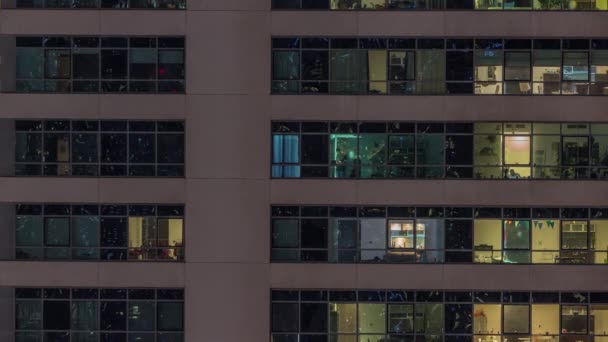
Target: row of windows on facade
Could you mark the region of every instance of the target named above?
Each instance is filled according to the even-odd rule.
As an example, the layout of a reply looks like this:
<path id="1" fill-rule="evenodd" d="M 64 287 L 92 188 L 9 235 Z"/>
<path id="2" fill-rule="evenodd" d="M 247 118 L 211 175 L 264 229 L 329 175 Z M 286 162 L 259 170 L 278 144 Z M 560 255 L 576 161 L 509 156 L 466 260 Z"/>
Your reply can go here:
<path id="1" fill-rule="evenodd" d="M 441 342 L 495 342 L 499 341 L 516 342 L 544 341 L 549 342 L 608 342 L 608 293 L 592 293 L 591 298 L 598 298 L 588 305 L 589 293 L 561 293 L 518 292 L 510 293 L 490 292 L 449 292 L 445 293 L 429 291 L 344 291 L 311 291 L 277 290 L 272 292 L 272 342 L 358 342 L 410 342 L 414 341 Z"/>
<path id="2" fill-rule="evenodd" d="M 608 124 L 570 123 L 525 123 L 478 122 L 474 123 L 410 122 L 272 122 L 272 177 L 278 178 L 407 178 L 512 179 L 606 179 L 608 175 Z"/>
<path id="3" fill-rule="evenodd" d="M 16 37 L 16 92 L 59 92 L 63 93 L 78 92 L 91 93 L 104 92 L 121 93 L 125 92 L 138 93 L 183 93 L 185 73 L 184 37 L 60 37 Z"/>
<path id="4" fill-rule="evenodd" d="M 93 9 L 97 8 L 108 9 L 147 9 L 176 10 L 186 10 L 186 0 L 16 0 L 16 8 L 50 8 L 73 9 Z"/>
<path id="5" fill-rule="evenodd" d="M 76 289 L 58 288 L 16 288 L 15 293 L 15 342 L 132 342 L 136 341 L 147 342 L 184 342 L 184 295 L 182 289 L 103 289 L 81 288 Z"/>
<path id="6" fill-rule="evenodd" d="M 608 95 L 608 40 L 593 39 L 435 39 L 378 38 L 277 37 L 273 39 L 272 90 L 273 94 L 335 94 L 406 95 L 410 94 L 429 95 L 458 94 L 496 95 L 508 94 L 521 95 Z"/>
<path id="7" fill-rule="evenodd" d="M 484 263 L 507 264 L 608 264 L 608 210 L 603 208 L 534 208 L 446 207 L 374 207 L 274 206 L 272 210 L 272 246 L 271 261 L 276 262 L 382 263 Z"/>
<path id="8" fill-rule="evenodd" d="M 160 260 L 165 261 L 183 261 L 185 252 L 184 248 L 184 205 L 133 205 L 49 204 L 45 205 L 17 204 L 15 226 L 15 259 L 20 260 L 71 260 L 134 261 Z"/>
<path id="9" fill-rule="evenodd" d="M 127 121 L 61 120 L 16 120 L 15 125 L 15 176 L 102 176 L 183 177 L 185 158 L 184 135 L 184 121 Z"/>
<path id="10" fill-rule="evenodd" d="M 286 9 L 293 10 L 297 9 L 318 10 L 375 10 L 379 11 L 392 10 L 400 11 L 407 10 L 448 10 L 452 9 L 461 10 L 537 10 L 541 11 L 554 10 L 589 11 L 603 11 L 608 10 L 608 2 L 601 0 L 582 1 L 580 0 L 272 0 L 273 9 Z"/>

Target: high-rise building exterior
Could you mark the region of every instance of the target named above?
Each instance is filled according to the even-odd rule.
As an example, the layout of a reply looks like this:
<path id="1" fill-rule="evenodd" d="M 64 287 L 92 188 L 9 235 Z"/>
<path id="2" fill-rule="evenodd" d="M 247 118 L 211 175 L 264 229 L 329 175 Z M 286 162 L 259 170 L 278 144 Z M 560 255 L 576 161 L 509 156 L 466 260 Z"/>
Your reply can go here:
<path id="1" fill-rule="evenodd" d="M 608 342 L 608 3 L 604 0 L 11 0 L 0 5 L 0 342 L 414 342 Z"/>

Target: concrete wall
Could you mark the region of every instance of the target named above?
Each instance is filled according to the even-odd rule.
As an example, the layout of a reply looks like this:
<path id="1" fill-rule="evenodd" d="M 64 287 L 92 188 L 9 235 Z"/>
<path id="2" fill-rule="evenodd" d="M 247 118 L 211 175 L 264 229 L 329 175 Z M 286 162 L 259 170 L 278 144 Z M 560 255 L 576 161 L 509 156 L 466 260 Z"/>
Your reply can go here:
<path id="1" fill-rule="evenodd" d="M 5 92 L 10 92 L 15 90 L 16 68 L 16 56 L 15 41 L 15 37 L 11 35 L 4 35 L 0 37 L 0 91 Z"/>
<path id="2" fill-rule="evenodd" d="M 186 179 L 0 178 L 0 202 L 186 203 L 186 264 L 138 263 L 0 262 L 0 286 L 186 287 L 186 341 L 269 341 L 269 289 L 286 287 L 303 288 L 380 288 L 497 289 L 608 290 L 603 266 L 537 265 L 290 265 L 269 263 L 269 208 L 271 204 L 385 204 L 506 205 L 539 206 L 543 205 L 602 206 L 608 203 L 608 186 L 605 182 L 493 181 L 339 181 L 269 180 L 270 120 L 517 120 L 606 121 L 607 97 L 486 97 L 460 96 L 438 97 L 270 96 L 270 39 L 271 35 L 494 36 L 604 36 L 608 26 L 604 13 L 456 12 L 389 12 L 375 13 L 283 12 L 269 13 L 270 0 L 190 0 L 186 11 L 3 10 L 0 14 L 0 34 L 71 35 L 186 35 L 187 91 L 186 95 L 22 94 L 0 93 L 0 118 L 186 119 Z"/>
<path id="3" fill-rule="evenodd" d="M 4 287 L 6 288 L 0 288 L 0 340 L 5 341 L 13 341 L 14 337 L 14 293 L 13 289 Z"/>
<path id="4" fill-rule="evenodd" d="M 0 233 L 2 237 L 0 240 L 0 260 L 10 260 L 14 258 L 15 253 L 14 249 L 15 243 L 15 207 L 13 203 L 0 203 Z"/>
<path id="5" fill-rule="evenodd" d="M 9 176 L 14 174 L 14 167 L 15 145 L 15 135 L 14 120 L 8 119 L 0 119 L 0 176 Z"/>

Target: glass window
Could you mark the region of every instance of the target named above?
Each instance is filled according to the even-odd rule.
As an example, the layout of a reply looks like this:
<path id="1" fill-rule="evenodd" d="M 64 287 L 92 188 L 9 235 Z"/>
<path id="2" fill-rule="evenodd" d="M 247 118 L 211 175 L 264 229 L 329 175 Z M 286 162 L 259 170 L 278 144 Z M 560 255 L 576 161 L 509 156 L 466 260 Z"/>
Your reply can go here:
<path id="1" fill-rule="evenodd" d="M 591 81 L 596 83 L 592 85 L 590 94 L 595 95 L 601 95 L 608 94 L 608 51 L 591 51 Z"/>
<path id="2" fill-rule="evenodd" d="M 527 305 L 503 305 L 503 312 L 504 310 L 503 317 L 504 320 L 503 325 L 504 329 L 503 334 L 529 334 L 530 332 L 529 323 L 530 325 L 530 307 Z"/>
<path id="3" fill-rule="evenodd" d="M 415 239 L 414 224 L 414 220 L 389 220 L 389 231 L 390 233 L 389 248 L 396 249 L 414 249 Z"/>
<path id="4" fill-rule="evenodd" d="M 444 328 L 443 319 L 443 304 L 421 304 L 417 303 L 415 306 L 415 330 L 417 334 L 441 334 Z"/>
<path id="5" fill-rule="evenodd" d="M 70 227 L 68 218 L 47 218 L 45 221 L 45 246 L 70 246 Z"/>
<path id="6" fill-rule="evenodd" d="M 329 320 L 330 333 L 357 333 L 357 304 L 343 303 L 330 303 L 329 306 L 330 307 Z"/>
<path id="7" fill-rule="evenodd" d="M 575 168 L 589 165 L 589 137 L 565 137 L 562 138 L 562 165 L 573 166 L 564 170 L 563 178 L 575 178 L 580 177 L 582 172 L 585 172 L 583 168 Z"/>
<path id="8" fill-rule="evenodd" d="M 438 50 L 416 50 L 416 93 L 422 95 L 445 94 L 445 68 L 446 64 L 445 59 L 445 52 Z"/>
<path id="9" fill-rule="evenodd" d="M 327 253 L 325 250 L 328 248 L 328 224 L 327 219 L 302 219 L 301 222 L 301 241 L 300 239 L 301 248 L 306 249 L 314 249 L 318 250 L 311 253 L 305 253 L 306 257 L 302 258 L 307 261 L 327 261 Z M 320 252 L 319 252 L 320 248 L 325 251 Z"/>
<path id="10" fill-rule="evenodd" d="M 298 93 L 299 87 L 297 80 L 300 78 L 300 59 L 299 52 L 293 51 L 273 51 L 273 92 L 280 93 Z"/>
<path id="11" fill-rule="evenodd" d="M 155 138 L 154 134 L 129 134 L 129 162 L 136 163 L 154 163 L 155 159 Z"/>
<path id="12" fill-rule="evenodd" d="M 358 313 L 359 321 L 358 325 L 359 329 L 359 333 L 364 334 L 384 334 L 386 331 L 386 304 L 361 304 L 361 303 L 357 305 L 359 310 Z"/>
<path id="13" fill-rule="evenodd" d="M 502 94 L 503 66 L 503 52 L 498 50 L 483 50 L 479 51 L 475 51 L 475 94 L 492 94 L 497 95 Z"/>
<path id="14" fill-rule="evenodd" d="M 505 52 L 505 81 L 530 81 L 531 77 L 531 56 L 530 52 Z"/>
<path id="15" fill-rule="evenodd" d="M 299 229 L 298 231 L 299 220 L 295 219 L 273 219 L 272 246 L 274 248 L 297 248 L 299 244 Z"/>
<path id="16" fill-rule="evenodd" d="M 117 331 L 126 330 L 126 319 L 127 315 L 126 310 L 126 302 L 114 301 L 109 301 L 105 302 L 102 302 L 100 308 L 100 330 Z"/>
<path id="17" fill-rule="evenodd" d="M 176 331 L 183 330 L 183 303 L 177 302 L 158 302 L 157 305 L 157 330 L 162 331 Z"/>
<path id="18" fill-rule="evenodd" d="M 562 249 L 587 249 L 587 243 L 588 225 L 587 221 L 562 221 Z"/>
<path id="19" fill-rule="evenodd" d="M 157 162 L 162 163 L 183 164 L 185 159 L 184 142 L 184 134 L 157 134 Z"/>
<path id="20" fill-rule="evenodd" d="M 97 139 L 98 135 L 96 134 L 78 133 L 74 133 L 71 140 L 72 146 L 72 159 L 74 163 L 98 163 L 98 155 L 97 151 L 98 147 Z"/>
<path id="21" fill-rule="evenodd" d="M 537 50 L 533 52 L 533 79 L 534 83 L 533 90 L 533 94 L 560 94 L 560 89 L 559 84 L 561 77 L 561 55 L 560 51 Z"/>
<path id="22" fill-rule="evenodd" d="M 422 134 L 417 136 L 417 140 L 416 144 L 417 148 L 417 165 L 440 165 L 444 163 L 444 142 L 443 135 L 435 134 Z"/>
<path id="23" fill-rule="evenodd" d="M 353 262 L 357 261 L 358 236 L 358 220 L 354 219 L 338 218 L 330 220 L 330 229 L 329 243 L 330 249 L 330 262 Z"/>
<path id="24" fill-rule="evenodd" d="M 135 217 L 131 216 L 128 221 L 128 232 L 129 246 L 130 250 L 129 255 L 129 259 L 138 259 L 142 260 L 151 259 L 155 259 L 157 243 L 157 232 L 156 217 Z"/>
<path id="25" fill-rule="evenodd" d="M 45 51 L 45 74 L 46 78 L 61 79 L 70 78 L 71 74 L 71 55 L 70 50 L 58 49 L 49 49 Z"/>
<path id="26" fill-rule="evenodd" d="M 42 134 L 36 133 L 26 133 L 16 132 L 16 143 L 15 156 L 16 162 L 32 162 L 41 161 L 42 155 Z"/>
<path id="27" fill-rule="evenodd" d="M 386 147 L 386 135 L 374 134 L 364 134 L 360 136 L 360 146 L 359 146 L 361 162 L 360 175 L 361 178 L 385 178 L 387 156 Z"/>
<path id="28" fill-rule="evenodd" d="M 185 75 L 184 58 L 184 50 L 158 50 L 158 79 L 184 79 Z"/>
<path id="29" fill-rule="evenodd" d="M 43 304 L 43 326 L 44 330 L 70 330 L 70 301 L 51 301 L 45 300 Z"/>
<path id="30" fill-rule="evenodd" d="M 534 178 L 559 178 L 560 176 L 559 169 L 555 167 L 558 166 L 560 161 L 561 146 L 561 140 L 559 135 L 533 135 L 533 148 Z"/>
<path id="31" fill-rule="evenodd" d="M 300 330 L 304 332 L 315 332 L 326 333 L 328 329 L 328 305 L 325 303 L 301 303 L 301 317 Z"/>
<path id="32" fill-rule="evenodd" d="M 127 61 L 128 51 L 125 49 L 113 49 L 111 50 L 101 50 L 101 64 L 102 78 L 107 79 L 126 79 L 127 77 L 128 64 Z"/>
<path id="33" fill-rule="evenodd" d="M 392 81 L 407 81 L 415 79 L 415 53 L 412 51 L 390 51 L 389 56 L 389 67 L 390 74 L 389 79 Z"/>
<path id="34" fill-rule="evenodd" d="M 42 246 L 43 236 L 43 224 L 41 216 L 31 215 L 25 216 L 17 216 L 16 221 L 16 246 Z"/>
<path id="35" fill-rule="evenodd" d="M 593 323 L 592 325 L 593 329 L 592 333 L 597 336 L 608 336 L 608 305 L 590 305 L 590 319 Z"/>
<path id="36" fill-rule="evenodd" d="M 560 222 L 559 220 L 548 219 L 546 220 L 532 220 L 532 263 L 548 263 L 546 264 L 554 263 L 559 254 L 560 244 L 560 236 L 559 232 Z"/>
<path id="37" fill-rule="evenodd" d="M 562 334 L 586 334 L 588 330 L 587 329 L 587 316 L 588 312 L 586 306 L 562 305 L 561 316 L 561 330 Z"/>
<path id="38" fill-rule="evenodd" d="M 130 70 L 130 74 L 132 78 L 141 79 L 152 79 L 156 78 L 157 61 L 156 50 L 148 48 L 135 48 L 130 50 L 129 55 L 130 64 L 129 66 Z"/>
<path id="39" fill-rule="evenodd" d="M 295 135 L 273 135 L 273 153 L 272 157 L 273 165 L 272 173 L 273 177 L 300 177 L 299 167 L 295 165 L 280 165 L 283 164 L 292 164 L 299 163 L 299 136 Z"/>
<path id="40" fill-rule="evenodd" d="M 75 79 L 99 79 L 99 49 L 74 49 L 73 52 L 73 71 Z"/>
<path id="41" fill-rule="evenodd" d="M 415 161 L 415 150 L 414 135 L 390 135 L 389 138 L 388 163 L 392 165 L 414 165 Z M 395 168 L 399 166 L 395 166 L 391 168 Z"/>
<path id="42" fill-rule="evenodd" d="M 387 94 L 387 51 L 383 50 L 370 50 L 367 52 L 368 56 L 368 75 L 369 83 L 368 87 L 369 93 L 374 94 Z"/>
<path id="43" fill-rule="evenodd" d="M 157 257 L 164 260 L 170 259 L 171 260 L 183 260 L 184 256 L 183 246 L 184 248 L 184 238 L 183 236 L 184 232 L 183 219 L 179 218 L 158 218 L 157 222 L 158 228 L 158 246 L 161 248 L 157 251 Z"/>
<path id="44" fill-rule="evenodd" d="M 593 262 L 597 264 L 608 264 L 608 220 L 593 220 L 589 222 L 591 226 L 590 233 L 590 248 L 595 251 L 594 254 Z"/>
<path id="45" fill-rule="evenodd" d="M 328 75 L 329 65 L 328 56 L 328 52 L 326 51 L 310 50 L 312 51 L 302 51 L 302 80 L 326 80 L 330 77 Z M 290 79 L 295 79 L 299 76 L 296 73 L 292 74 L 293 78 L 287 78 Z M 292 63 L 295 59 L 291 59 Z"/>
<path id="46" fill-rule="evenodd" d="M 388 307 L 388 333 L 413 333 L 414 329 L 414 304 L 389 304 Z"/>
<path id="47" fill-rule="evenodd" d="M 560 332 L 560 309 L 558 304 L 533 304 L 531 307 L 532 315 L 531 320 L 532 334 L 537 335 L 558 335 Z"/>
<path id="48" fill-rule="evenodd" d="M 530 159 L 531 149 L 530 136 L 515 135 L 513 136 L 505 136 L 504 138 L 505 158 L 504 163 L 509 166 L 506 171 L 506 178 L 512 179 L 529 178 L 531 175 L 531 171 L 529 167 L 531 158 Z"/>
<path id="49" fill-rule="evenodd" d="M 159 337 L 158 342 L 176 342 L 183 341 L 183 290 L 173 289 L 149 289 L 143 290 L 129 289 L 94 289 L 88 288 L 70 289 L 44 288 L 46 289 L 19 288 L 14 291 L 18 298 L 16 302 L 15 333 L 17 342 L 42 342 L 42 335 L 45 342 L 71 341 L 76 342 L 126 342 L 126 336 L 129 335 L 129 341 L 153 342 L 157 332 L 162 332 L 163 337 Z M 44 293 L 44 301 L 39 297 Z M 127 303 L 127 292 L 130 296 Z"/>
<path id="50" fill-rule="evenodd" d="M 90 331 L 97 330 L 98 318 L 98 307 L 97 302 L 93 301 L 73 301 L 71 304 L 71 329 L 75 330 Z"/>
<path id="51" fill-rule="evenodd" d="M 332 167 L 332 178 L 356 178 L 356 164 L 358 161 L 358 136 L 354 134 L 330 134 L 330 156 Z"/>
<path id="52" fill-rule="evenodd" d="M 272 330 L 278 332 L 293 332 L 298 331 L 298 321 L 299 323 L 298 315 L 299 311 L 298 308 L 298 304 L 288 303 L 274 303 L 272 306 Z"/>
<path id="53" fill-rule="evenodd" d="M 529 238 L 530 230 L 530 221 L 523 221 L 519 220 L 515 221 L 511 220 L 505 220 L 504 223 L 504 249 L 530 249 L 530 242 Z"/>
<path id="54" fill-rule="evenodd" d="M 492 263 L 501 262 L 502 258 L 502 245 L 501 222 L 500 220 L 482 220 L 478 219 L 474 221 L 474 246 L 475 252 L 474 257 L 475 262 L 480 263 Z"/>
<path id="55" fill-rule="evenodd" d="M 127 124 L 137 125 L 142 123 L 123 121 L 48 121 L 44 122 L 46 131 L 38 133 L 17 132 L 15 149 L 16 175 L 73 176 L 136 176 L 181 177 L 184 173 L 184 131 L 183 123 L 170 121 L 144 122 L 152 127 L 150 133 L 127 133 Z M 17 121 L 16 126 L 25 125 L 28 121 Z M 158 124 L 159 132 L 155 132 L 154 126 Z M 145 164 L 149 165 L 129 165 L 127 164 Z M 99 125 L 104 133 L 99 132 Z"/>
<path id="56" fill-rule="evenodd" d="M 302 138 L 302 164 L 320 164 L 324 165 L 328 164 L 328 135 L 310 135 L 302 135 L 301 140 Z"/>
<path id="57" fill-rule="evenodd" d="M 94 216 L 88 217 L 87 215 L 82 217 L 76 217 L 72 218 L 72 243 L 74 246 L 85 247 L 94 247 L 99 246 L 99 218 Z"/>
<path id="58" fill-rule="evenodd" d="M 15 309 L 16 315 L 16 330 L 36 330 L 41 329 L 42 325 L 42 303 L 39 301 L 17 301 Z"/>
<path id="59" fill-rule="evenodd" d="M 584 52 L 563 52 L 563 80 L 568 81 L 589 81 L 589 58 L 588 53 Z"/>
<path id="60" fill-rule="evenodd" d="M 593 135 L 591 138 L 591 165 L 604 166 L 608 166 L 608 135 Z"/>
<path id="61" fill-rule="evenodd" d="M 444 261 L 443 254 L 445 235 L 444 219 L 418 219 L 416 222 L 416 249 L 419 250 L 418 257 L 419 255 L 418 261 L 425 263 L 440 263 Z"/>
<path id="62" fill-rule="evenodd" d="M 133 301 L 128 303 L 130 304 L 128 308 L 129 312 L 128 322 L 130 330 L 143 331 L 151 331 L 155 329 L 154 324 L 155 316 L 154 318 L 155 307 L 154 302 L 148 301 Z"/>
<path id="63" fill-rule="evenodd" d="M 16 75 L 18 79 L 36 79 L 43 78 L 44 71 L 43 73 L 44 50 L 40 48 L 16 48 Z"/>
<path id="64" fill-rule="evenodd" d="M 332 83 L 330 88 L 332 93 L 341 94 L 361 94 L 366 92 L 364 88 L 370 72 L 368 66 L 369 60 L 366 50 L 360 50 L 348 49 L 340 50 L 330 50 L 330 61 L 331 79 Z"/>
<path id="65" fill-rule="evenodd" d="M 101 220 L 101 246 L 116 247 L 127 246 L 127 223 L 125 219 L 121 218 L 102 217 Z"/>
<path id="66" fill-rule="evenodd" d="M 500 167 L 502 164 L 502 135 L 474 135 L 474 142 L 475 149 L 474 156 L 474 161 L 476 166 L 475 173 L 476 178 L 502 178 L 502 168 Z"/>
<path id="67" fill-rule="evenodd" d="M 474 333 L 478 335 L 499 335 L 501 332 L 502 312 L 500 304 L 474 304 L 473 321 L 473 325 Z"/>
<path id="68" fill-rule="evenodd" d="M 361 261 L 370 261 L 379 262 L 384 260 L 387 239 L 386 234 L 386 219 L 360 219 L 361 237 L 360 245 L 362 250 L 361 255 Z"/>

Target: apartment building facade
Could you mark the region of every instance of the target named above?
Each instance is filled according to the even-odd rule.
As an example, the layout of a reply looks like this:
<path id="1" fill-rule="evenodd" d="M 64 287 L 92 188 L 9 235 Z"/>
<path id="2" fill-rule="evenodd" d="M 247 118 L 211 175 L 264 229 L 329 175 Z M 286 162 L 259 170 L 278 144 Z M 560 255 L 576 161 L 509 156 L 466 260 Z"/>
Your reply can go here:
<path id="1" fill-rule="evenodd" d="M 282 0 L 90 1 L 2 1 L 0 13 L 0 213 L 0 340 L 20 342 L 179 342 L 187 341 L 360 342 L 447 341 L 608 342 L 608 119 L 608 25 L 605 1 L 521 1 Z"/>

